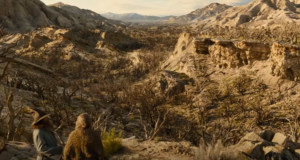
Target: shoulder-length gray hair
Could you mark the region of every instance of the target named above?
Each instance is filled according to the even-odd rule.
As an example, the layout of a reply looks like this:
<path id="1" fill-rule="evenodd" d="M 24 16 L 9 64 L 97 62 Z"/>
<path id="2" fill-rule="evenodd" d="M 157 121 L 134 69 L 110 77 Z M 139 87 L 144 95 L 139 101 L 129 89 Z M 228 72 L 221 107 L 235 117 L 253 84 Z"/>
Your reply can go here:
<path id="1" fill-rule="evenodd" d="M 84 114 L 79 115 L 76 122 L 76 127 L 74 128 L 79 129 L 88 129 L 92 127 L 92 124 L 90 116 L 86 113 L 82 113 Z"/>

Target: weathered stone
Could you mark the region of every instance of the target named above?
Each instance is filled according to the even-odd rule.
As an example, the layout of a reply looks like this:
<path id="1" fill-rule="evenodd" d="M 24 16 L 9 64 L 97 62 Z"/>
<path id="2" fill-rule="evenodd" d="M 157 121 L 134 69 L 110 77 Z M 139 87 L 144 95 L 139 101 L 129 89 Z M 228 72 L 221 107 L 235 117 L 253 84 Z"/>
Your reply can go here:
<path id="1" fill-rule="evenodd" d="M 267 130 L 265 131 L 263 131 L 260 133 L 259 134 L 260 137 L 265 140 L 271 142 L 275 134 L 273 131 Z"/>
<path id="2" fill-rule="evenodd" d="M 272 51 L 270 56 L 270 60 L 272 64 L 272 70 L 271 74 L 275 76 L 280 76 L 280 77 L 292 80 L 298 80 L 300 76 L 300 69 L 299 71 L 300 66 L 299 62 L 300 58 L 300 46 L 296 45 L 283 44 L 279 43 L 274 43 L 272 47 Z"/>
<path id="3" fill-rule="evenodd" d="M 45 36 L 42 36 L 38 34 L 34 34 L 36 35 L 33 35 L 30 37 L 29 46 L 34 48 L 37 49 L 43 46 L 48 42 L 49 42 L 49 38 Z"/>
<path id="4" fill-rule="evenodd" d="M 185 91 L 185 85 L 187 85 L 190 80 L 190 79 L 187 75 L 180 73 L 168 71 L 164 71 L 161 76 L 160 83 L 160 85 L 161 93 L 164 94 L 169 97 L 182 93 Z"/>
<path id="5" fill-rule="evenodd" d="M 252 133 L 249 133 L 240 140 L 242 141 L 246 141 L 259 142 L 263 142 L 264 140 L 254 132 L 250 132 Z"/>
<path id="6" fill-rule="evenodd" d="M 250 64 L 252 64 L 256 61 L 258 61 L 267 60 L 269 56 L 270 52 L 270 45 L 267 43 L 258 42 L 254 41 L 241 41 L 237 42 L 228 40 L 212 39 L 212 40 L 216 44 L 209 46 L 209 53 L 214 63 L 220 68 L 235 68 Z"/>
<path id="7" fill-rule="evenodd" d="M 287 139 L 288 138 L 284 135 L 280 133 L 276 133 L 273 139 L 272 140 L 273 143 L 276 143 L 280 145 L 284 145 L 286 143 Z"/>
<path id="8" fill-rule="evenodd" d="M 30 145 L 26 143 L 20 142 L 8 142 L 0 152 L 0 160 L 5 160 L 18 159 L 22 160 L 26 159 L 28 160 L 32 160 L 36 159 L 36 152 L 34 148 Z"/>
<path id="9" fill-rule="evenodd" d="M 271 152 L 280 154 L 280 152 L 281 154 L 284 149 L 284 147 L 280 145 L 276 145 L 274 146 L 268 146 L 263 148 L 265 155 L 269 154 Z"/>
<path id="10" fill-rule="evenodd" d="M 257 143 L 255 143 L 248 141 L 243 141 L 245 142 L 238 143 L 235 147 L 236 149 L 245 155 L 252 158 L 262 159 L 262 160 L 264 159 L 264 155 L 265 155 L 263 150 L 263 146 L 262 146 L 261 142 Z"/>
<path id="11" fill-rule="evenodd" d="M 209 52 L 208 47 L 214 43 L 214 41 L 213 43 L 210 39 L 206 38 L 203 39 L 195 38 L 193 44 L 194 42 L 194 53 L 199 54 L 209 54 Z"/>

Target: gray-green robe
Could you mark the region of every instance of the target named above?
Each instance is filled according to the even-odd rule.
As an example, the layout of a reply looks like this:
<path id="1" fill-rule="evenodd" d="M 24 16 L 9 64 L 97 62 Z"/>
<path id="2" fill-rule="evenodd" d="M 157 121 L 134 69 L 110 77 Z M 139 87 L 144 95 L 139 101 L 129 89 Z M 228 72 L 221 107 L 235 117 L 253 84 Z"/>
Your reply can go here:
<path id="1" fill-rule="evenodd" d="M 34 129 L 33 133 L 33 137 L 34 145 L 38 153 L 37 160 L 55 160 L 62 155 L 62 147 L 57 145 L 57 141 L 53 133 L 50 131 L 44 128 L 40 128 L 38 129 Z"/>

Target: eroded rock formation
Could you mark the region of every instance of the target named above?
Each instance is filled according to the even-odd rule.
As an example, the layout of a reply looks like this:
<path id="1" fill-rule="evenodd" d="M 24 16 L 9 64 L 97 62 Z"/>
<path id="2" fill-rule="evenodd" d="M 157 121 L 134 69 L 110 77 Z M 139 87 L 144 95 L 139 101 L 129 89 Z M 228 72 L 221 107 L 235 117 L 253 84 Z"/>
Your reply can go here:
<path id="1" fill-rule="evenodd" d="M 285 160 L 299 159 L 300 157 L 299 153 L 300 151 L 300 144 L 292 141 L 288 139 L 288 137 L 280 133 L 275 133 L 271 131 L 267 130 L 257 134 L 253 132 L 249 133 L 241 139 L 239 143 L 231 147 L 239 152 L 240 152 L 245 156 L 252 159 L 258 159 L 262 160 L 269 159 L 287 159 Z"/>
<path id="2" fill-rule="evenodd" d="M 251 65 L 258 61 L 266 62 L 270 68 L 270 73 L 266 73 L 269 74 L 286 79 L 293 80 L 298 80 L 300 76 L 300 46 L 281 43 L 275 42 L 270 44 L 268 43 L 256 41 L 248 41 L 228 40 L 220 39 L 198 38 L 193 38 L 189 33 L 183 33 L 180 37 L 174 51 L 172 56 L 164 64 L 163 68 L 169 70 L 174 70 L 185 73 L 193 78 L 192 72 L 195 68 L 197 61 L 194 59 L 208 55 L 215 66 L 221 69 L 239 68 L 247 65 Z"/>
<path id="3" fill-rule="evenodd" d="M 287 79 L 294 80 L 298 80 L 300 76 L 300 69 L 299 71 L 300 65 L 300 46 L 295 45 L 291 45 L 276 43 L 274 43 L 272 47 L 272 51 L 271 53 L 270 60 L 272 63 L 272 72 L 271 74 L 275 76 L 280 76 Z"/>
<path id="4" fill-rule="evenodd" d="M 211 41 L 215 42 L 214 43 L 214 45 L 210 45 L 208 49 L 212 59 L 217 65 L 220 68 L 233 68 L 240 67 L 245 65 L 252 64 L 254 61 L 267 60 L 268 56 L 270 52 L 270 48 L 269 44 L 252 41 L 237 41 L 222 40 L 216 39 Z"/>

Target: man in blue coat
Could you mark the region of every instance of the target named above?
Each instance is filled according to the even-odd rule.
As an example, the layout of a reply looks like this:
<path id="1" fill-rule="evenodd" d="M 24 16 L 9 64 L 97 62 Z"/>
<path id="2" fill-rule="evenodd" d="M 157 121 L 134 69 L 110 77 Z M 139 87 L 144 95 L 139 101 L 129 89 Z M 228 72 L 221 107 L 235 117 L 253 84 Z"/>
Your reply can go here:
<path id="1" fill-rule="evenodd" d="M 62 155 L 62 150 L 63 150 L 62 146 L 58 146 L 56 138 L 52 130 L 51 131 L 52 127 L 49 117 L 50 114 L 47 114 L 41 110 L 34 108 L 36 109 L 32 109 L 32 113 L 34 120 L 33 125 L 32 123 L 33 129 L 33 137 L 34 145 L 38 154 L 37 159 L 38 160 L 57 160 L 61 159 Z"/>

